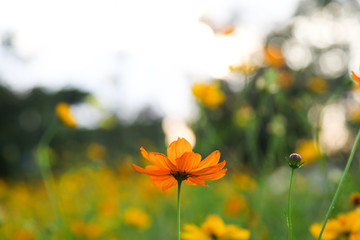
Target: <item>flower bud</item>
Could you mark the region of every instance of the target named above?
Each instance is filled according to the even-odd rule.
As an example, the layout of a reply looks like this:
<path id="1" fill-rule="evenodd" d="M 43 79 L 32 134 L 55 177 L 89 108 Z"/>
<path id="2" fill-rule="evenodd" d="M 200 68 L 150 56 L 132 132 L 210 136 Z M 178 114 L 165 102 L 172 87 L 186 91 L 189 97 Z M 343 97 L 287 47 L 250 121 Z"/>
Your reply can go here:
<path id="1" fill-rule="evenodd" d="M 300 155 L 296 153 L 291 153 L 293 154 L 290 154 L 288 162 L 289 166 L 294 169 L 300 168 L 303 164 L 305 162 L 301 162 L 301 155 Z"/>

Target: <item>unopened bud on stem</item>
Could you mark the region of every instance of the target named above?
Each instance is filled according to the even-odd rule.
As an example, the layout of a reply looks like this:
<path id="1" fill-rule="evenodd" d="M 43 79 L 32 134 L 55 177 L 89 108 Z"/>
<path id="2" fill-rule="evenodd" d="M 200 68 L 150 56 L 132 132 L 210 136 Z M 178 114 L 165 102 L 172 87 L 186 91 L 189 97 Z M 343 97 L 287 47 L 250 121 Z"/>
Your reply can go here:
<path id="1" fill-rule="evenodd" d="M 288 162 L 289 166 L 294 169 L 300 168 L 304 163 L 305 162 L 301 162 L 301 155 L 300 155 L 296 153 L 291 153 L 293 154 L 290 154 Z"/>

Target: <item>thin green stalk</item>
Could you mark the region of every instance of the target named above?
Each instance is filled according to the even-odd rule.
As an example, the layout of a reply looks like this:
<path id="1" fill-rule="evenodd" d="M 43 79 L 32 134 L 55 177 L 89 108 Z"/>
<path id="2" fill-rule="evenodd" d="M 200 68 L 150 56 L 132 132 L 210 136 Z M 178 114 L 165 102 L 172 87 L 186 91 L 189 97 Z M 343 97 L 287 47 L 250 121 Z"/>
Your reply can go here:
<path id="1" fill-rule="evenodd" d="M 57 226 L 60 230 L 63 226 L 63 219 L 58 205 L 59 203 L 58 197 L 57 197 L 55 180 L 51 169 L 51 165 L 49 157 L 50 152 L 49 151 L 49 145 L 51 141 L 57 132 L 58 131 L 58 127 L 56 119 L 54 119 L 50 125 L 46 130 L 39 142 L 36 154 L 37 160 L 39 167 L 40 172 L 45 186 L 46 192 L 47 192 L 52 209 L 55 215 Z"/>
<path id="2" fill-rule="evenodd" d="M 291 240 L 292 240 L 292 230 L 291 213 L 291 194 L 293 178 L 294 173 L 295 169 L 296 168 L 292 168 L 290 180 L 289 192 L 288 199 L 288 220 L 287 218 L 288 222 L 288 235 L 289 233 L 288 239 Z"/>
<path id="3" fill-rule="evenodd" d="M 319 235 L 318 240 L 320 240 L 324 230 L 329 217 L 334 207 L 336 201 L 339 195 L 339 193 L 349 169 L 352 161 L 355 154 L 356 148 L 359 142 L 360 138 L 360 130 L 359 130 L 353 147 L 347 163 L 345 168 L 343 174 L 336 191 L 331 203 L 331 204 L 326 215 L 321 231 Z"/>
<path id="4" fill-rule="evenodd" d="M 178 227 L 177 225 L 178 235 L 178 240 L 180 240 L 180 228 L 181 230 L 180 225 L 180 201 L 181 185 L 182 181 L 180 180 L 178 180 L 178 198 L 177 213 L 177 221 Z"/>

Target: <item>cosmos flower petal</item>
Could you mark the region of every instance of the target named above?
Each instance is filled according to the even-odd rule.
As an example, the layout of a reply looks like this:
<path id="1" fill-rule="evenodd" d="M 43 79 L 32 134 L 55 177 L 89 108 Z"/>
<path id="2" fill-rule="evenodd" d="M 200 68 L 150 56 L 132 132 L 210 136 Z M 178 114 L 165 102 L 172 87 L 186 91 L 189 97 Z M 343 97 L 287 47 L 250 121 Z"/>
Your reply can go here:
<path id="1" fill-rule="evenodd" d="M 177 170 L 183 172 L 189 172 L 198 166 L 201 160 L 201 155 L 196 153 L 190 152 L 186 152 L 180 158 L 176 159 L 176 162 Z"/>
<path id="2" fill-rule="evenodd" d="M 141 146 L 140 151 L 143 157 L 155 165 L 168 170 L 177 168 L 171 162 L 164 154 L 158 153 L 149 153 L 142 147 Z"/>
<path id="3" fill-rule="evenodd" d="M 205 181 L 201 179 L 198 177 L 193 177 L 193 176 L 188 178 L 185 180 L 189 180 L 187 181 L 192 183 L 189 184 L 201 185 L 208 186 Z"/>
<path id="4" fill-rule="evenodd" d="M 352 71 L 352 78 L 359 83 L 360 83 L 360 77 L 356 75 L 354 71 Z"/>
<path id="5" fill-rule="evenodd" d="M 172 177 L 167 180 L 163 181 L 163 183 L 162 190 L 166 190 L 176 184 L 177 184 L 177 180 L 174 178 Z"/>
<path id="6" fill-rule="evenodd" d="M 184 180 L 185 183 L 191 185 L 197 185 L 197 184 L 189 180 L 189 178 L 188 178 Z"/>
<path id="7" fill-rule="evenodd" d="M 168 175 L 164 176 L 149 176 L 152 183 L 157 186 L 161 185 L 165 182 L 164 181 L 170 180 L 169 179 L 174 177 L 171 175 Z"/>
<path id="8" fill-rule="evenodd" d="M 199 178 L 205 180 L 217 180 L 223 177 L 226 173 L 227 169 L 223 169 L 221 170 L 210 174 L 204 175 L 200 175 Z"/>
<path id="9" fill-rule="evenodd" d="M 199 165 L 199 167 L 206 168 L 204 167 L 208 167 L 214 165 L 218 163 L 220 159 L 220 152 L 217 150 L 216 150 L 207 157 L 202 161 L 201 162 Z"/>
<path id="10" fill-rule="evenodd" d="M 141 146 L 140 151 L 141 153 L 144 158 L 150 161 L 149 159 L 148 152 L 142 147 Z"/>
<path id="11" fill-rule="evenodd" d="M 154 166 L 147 166 L 145 169 L 138 166 L 134 164 L 132 164 L 132 167 L 137 171 L 141 173 L 144 173 L 150 176 L 163 176 L 170 175 L 170 171 L 169 170 L 161 169 L 155 169 L 150 167 L 156 167 Z"/>
<path id="12" fill-rule="evenodd" d="M 192 175 L 205 175 L 213 173 L 219 171 L 225 166 L 226 162 L 225 160 L 223 161 L 222 162 L 217 164 L 218 165 L 208 167 L 206 168 L 198 168 L 191 172 Z"/>
<path id="13" fill-rule="evenodd" d="M 148 156 L 149 156 L 149 160 L 155 164 L 153 165 L 159 166 L 165 169 L 169 170 L 173 170 L 175 171 L 177 169 L 175 165 L 163 154 L 159 153 L 149 153 Z"/>
<path id="14" fill-rule="evenodd" d="M 175 165 L 175 159 L 179 158 L 186 152 L 192 152 L 192 148 L 190 143 L 186 140 L 183 138 L 177 138 L 179 139 L 171 143 L 167 149 L 167 155 L 170 161 L 174 163 Z"/>

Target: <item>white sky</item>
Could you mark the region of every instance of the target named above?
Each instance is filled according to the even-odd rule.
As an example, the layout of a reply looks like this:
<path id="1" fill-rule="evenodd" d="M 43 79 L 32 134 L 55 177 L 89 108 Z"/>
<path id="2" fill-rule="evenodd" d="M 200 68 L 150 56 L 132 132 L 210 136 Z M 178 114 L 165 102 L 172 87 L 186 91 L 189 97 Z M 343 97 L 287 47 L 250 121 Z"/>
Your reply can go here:
<path id="1" fill-rule="evenodd" d="M 230 64 L 241 61 L 250 52 L 260 46 L 263 37 L 278 23 L 290 18 L 295 11 L 298 0 L 172 0 L 100 0 L 0 0 L 0 36 L 9 30 L 15 34 L 15 43 L 19 59 L 7 54 L 5 49 L 0 49 L 0 75 L 6 84 L 19 91 L 26 90 L 35 86 L 43 86 L 53 89 L 64 87 L 78 87 L 92 92 L 107 109 L 111 109 L 123 115 L 132 115 L 147 104 L 153 105 L 161 113 L 185 119 L 191 117 L 192 109 L 191 84 L 195 81 L 223 75 Z M 232 17 L 237 16 L 238 28 L 233 36 L 223 37 L 215 36 L 210 27 L 198 21 L 202 15 L 220 24 L 225 24 Z"/>

